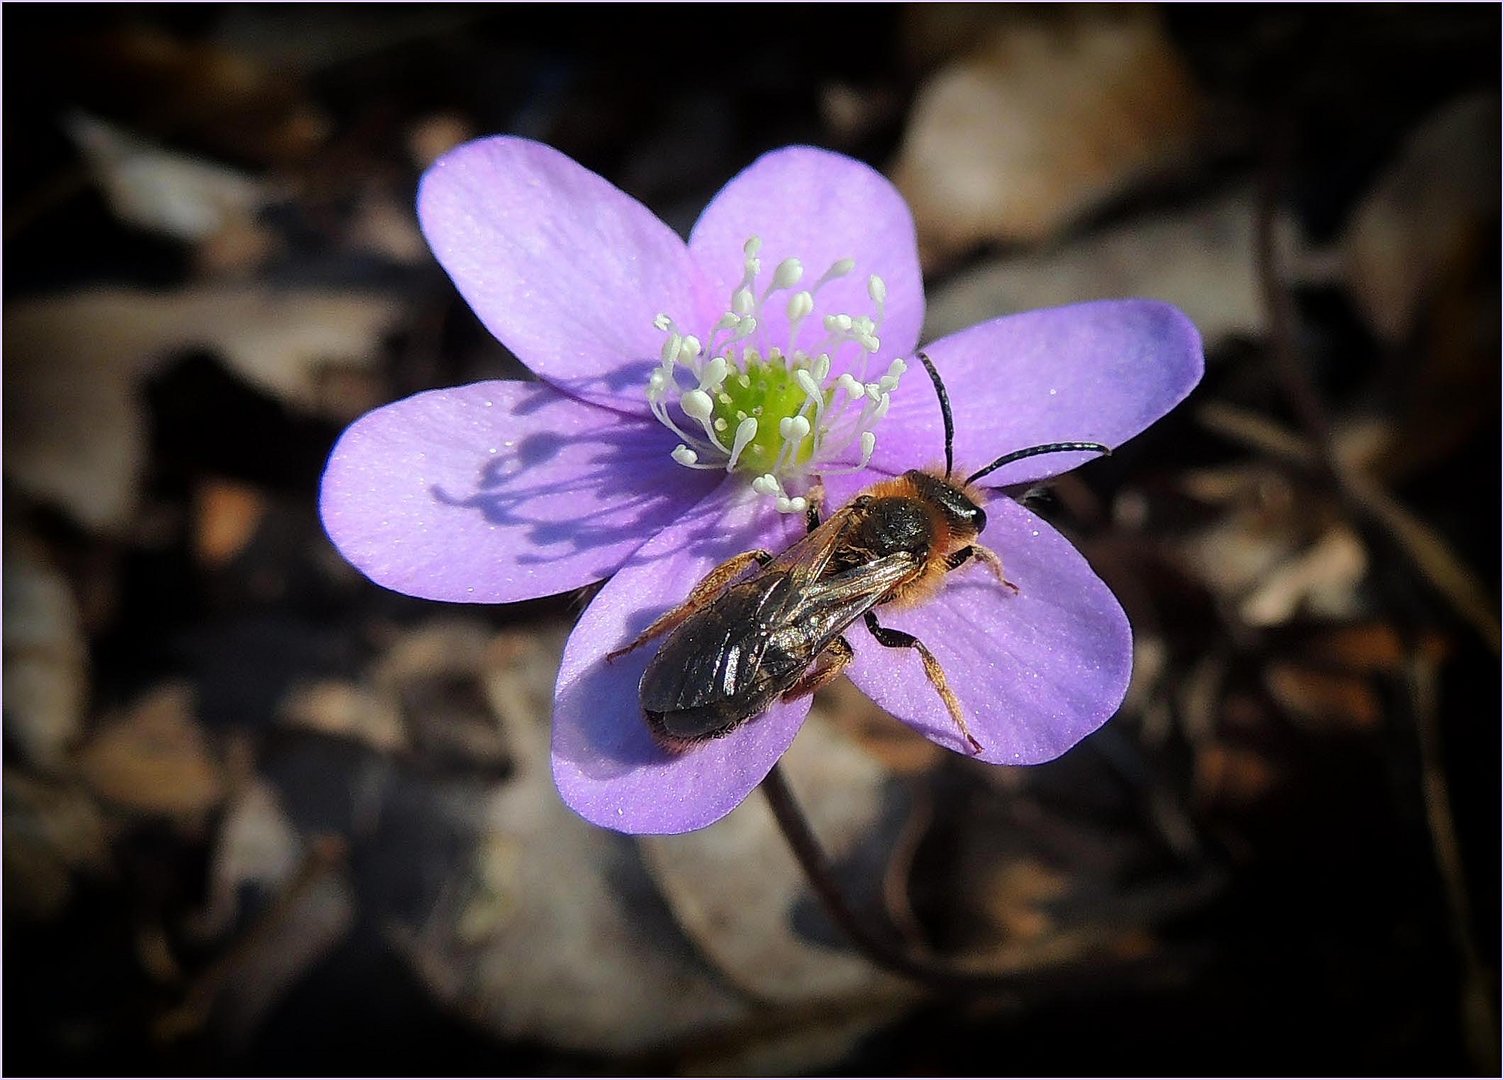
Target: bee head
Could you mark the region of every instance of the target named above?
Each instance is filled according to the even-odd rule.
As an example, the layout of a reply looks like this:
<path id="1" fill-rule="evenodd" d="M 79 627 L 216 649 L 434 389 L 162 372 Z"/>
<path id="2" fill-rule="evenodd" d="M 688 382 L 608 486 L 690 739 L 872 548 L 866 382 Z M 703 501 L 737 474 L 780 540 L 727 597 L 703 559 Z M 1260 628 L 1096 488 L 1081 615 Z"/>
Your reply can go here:
<path id="1" fill-rule="evenodd" d="M 955 482 L 925 471 L 913 470 L 904 477 L 912 483 L 916 491 L 944 520 L 952 536 L 968 540 L 977 536 L 986 528 L 986 513 L 973 495 Z"/>

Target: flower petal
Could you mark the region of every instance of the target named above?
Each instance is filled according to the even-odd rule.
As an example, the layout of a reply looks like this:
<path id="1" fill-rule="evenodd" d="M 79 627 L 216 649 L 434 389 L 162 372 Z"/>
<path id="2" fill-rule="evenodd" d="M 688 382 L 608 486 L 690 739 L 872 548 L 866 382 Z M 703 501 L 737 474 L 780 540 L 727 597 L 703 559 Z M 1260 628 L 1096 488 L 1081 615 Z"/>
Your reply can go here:
<path id="1" fill-rule="evenodd" d="M 1114 596 L 1070 543 L 1046 523 L 1010 499 L 998 497 L 986 507 L 990 522 L 982 540 L 1002 558 L 1007 578 L 1019 587 L 1017 595 L 998 583 L 983 564 L 968 565 L 952 573 L 939 596 L 907 612 L 878 609 L 880 624 L 909 632 L 928 646 L 940 663 L 974 736 L 983 745 L 979 760 L 1001 764 L 1033 764 L 1055 758 L 1107 721 L 1123 701 L 1131 671 L 1132 629 Z M 940 745 L 964 753 L 969 751 L 913 650 L 883 648 L 864 629 L 848 634 L 857 656 L 849 672 L 854 682 L 877 703 Z"/>
<path id="2" fill-rule="evenodd" d="M 705 275 L 720 284 L 713 296 L 728 298 L 743 274 L 743 246 L 750 236 L 759 236 L 764 280 L 786 258 L 799 258 L 806 273 L 798 288 L 810 288 L 831 265 L 842 258 L 855 259 L 855 270 L 819 290 L 818 311 L 858 315 L 874 311 L 867 289 L 869 275 L 881 276 L 887 288 L 886 312 L 879 331 L 882 357 L 907 356 L 917 343 L 924 314 L 924 299 L 914 223 L 906 202 L 890 181 L 869 166 L 840 154 L 808 147 L 790 147 L 765 154 L 730 181 L 705 209 L 692 231 L 689 244 Z M 764 314 L 762 328 L 770 342 L 786 346 L 788 321 L 783 303 L 773 302 Z M 813 320 L 801 330 L 800 344 L 809 349 L 824 339 L 826 330 Z"/>
<path id="3" fill-rule="evenodd" d="M 1033 311 L 990 320 L 938 340 L 925 348 L 948 388 L 955 424 L 955 457 L 959 474 L 980 469 L 1005 452 L 1057 441 L 1096 441 L 1116 449 L 1183 400 L 1200 380 L 1204 366 L 1200 336 L 1185 315 L 1170 304 L 1148 300 L 1111 300 Z M 879 431 L 873 466 L 892 472 L 943 459 L 943 426 L 935 395 L 921 375 L 910 373 L 893 399 L 891 410 Z M 992 487 L 1028 482 L 1063 472 L 1095 456 L 1087 453 L 1061 453 L 1026 459 L 992 473 L 982 481 Z"/>
<path id="4" fill-rule="evenodd" d="M 745 484 L 730 482 L 683 520 L 672 524 L 635 554 L 599 593 L 581 617 L 566 646 L 557 683 L 553 729 L 554 778 L 565 803 L 594 824 L 630 833 L 680 833 L 706 826 L 728 813 L 756 786 L 791 743 L 809 708 L 809 698 L 776 706 L 724 736 L 677 755 L 662 750 L 651 739 L 639 706 L 638 683 L 659 642 L 651 642 L 609 664 L 603 655 L 628 643 L 655 618 L 682 600 L 712 568 L 733 555 L 759 546 L 779 550 L 799 534 L 800 520 L 769 513 L 765 500 L 748 496 Z"/>
<path id="5" fill-rule="evenodd" d="M 682 239 L 636 200 L 551 147 L 524 139 L 503 136 L 468 142 L 445 155 L 424 174 L 418 196 L 418 218 L 431 248 L 483 325 L 538 375 L 578 397 L 624 411 L 647 414 L 644 387 L 665 338 L 652 324 L 659 312 L 699 311 L 694 305 L 696 270 Z"/>
<path id="6" fill-rule="evenodd" d="M 662 425 L 578 402 L 539 382 L 493 381 L 422 393 L 369 412 L 347 429 L 333 449 L 322 483 L 320 505 L 325 528 L 341 553 L 377 583 L 411 596 L 459 602 L 506 602 L 561 592 L 608 576 L 649 537 L 696 503 L 723 478 L 685 469 L 669 458 L 675 439 Z"/>

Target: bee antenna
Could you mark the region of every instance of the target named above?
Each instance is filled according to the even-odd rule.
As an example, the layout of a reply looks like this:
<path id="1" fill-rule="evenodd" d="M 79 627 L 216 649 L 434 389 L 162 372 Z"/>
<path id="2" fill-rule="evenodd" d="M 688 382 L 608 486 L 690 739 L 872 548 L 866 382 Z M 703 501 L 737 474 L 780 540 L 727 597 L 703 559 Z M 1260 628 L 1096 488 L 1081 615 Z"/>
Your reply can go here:
<path id="1" fill-rule="evenodd" d="M 1105 455 L 1111 453 L 1111 449 L 1103 444 L 1092 442 L 1058 442 L 1043 444 L 1011 452 L 1000 457 L 987 466 L 967 477 L 966 483 L 971 483 L 1005 465 L 1027 458 L 1050 453 L 1078 451 L 1094 452 Z"/>
<path id="2" fill-rule="evenodd" d="M 926 369 L 937 393 L 939 401 L 944 429 L 945 474 L 947 481 L 953 473 L 953 447 L 954 423 L 947 391 L 936 368 L 925 352 L 921 351 L 916 354 Z"/>

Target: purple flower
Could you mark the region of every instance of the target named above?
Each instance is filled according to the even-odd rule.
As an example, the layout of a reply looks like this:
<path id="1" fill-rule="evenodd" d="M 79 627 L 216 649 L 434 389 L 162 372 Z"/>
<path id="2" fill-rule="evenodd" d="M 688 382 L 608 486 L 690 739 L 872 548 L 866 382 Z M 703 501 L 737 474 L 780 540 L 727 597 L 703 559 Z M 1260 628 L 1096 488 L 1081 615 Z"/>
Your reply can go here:
<path id="1" fill-rule="evenodd" d="M 725 558 L 754 547 L 780 550 L 802 534 L 804 497 L 823 478 L 831 510 L 867 484 L 943 458 L 942 424 L 934 392 L 922 371 L 904 377 L 917 345 L 925 307 L 912 218 L 898 191 L 875 170 L 838 154 L 798 146 L 766 154 L 730 182 L 704 211 L 686 243 L 638 202 L 548 146 L 503 136 L 459 146 L 430 169 L 419 191 L 419 218 L 432 249 L 480 320 L 542 380 L 494 381 L 418 394 L 361 417 L 334 447 L 320 494 L 323 522 L 341 552 L 377 583 L 412 596 L 459 602 L 507 602 L 561 592 L 610 577 L 571 633 L 556 682 L 553 769 L 563 799 L 589 821 L 630 833 L 676 833 L 709 825 L 739 804 L 792 742 L 810 701 L 782 703 L 723 737 L 673 755 L 655 745 L 640 714 L 636 684 L 655 646 L 604 662 Z M 995 495 L 982 541 L 1000 554 L 1016 596 L 978 565 L 958 569 L 933 601 L 882 619 L 923 639 L 943 664 L 988 762 L 1025 765 L 1055 758 L 1103 723 L 1120 704 L 1129 680 L 1132 632 L 1118 603 L 1070 543 L 1022 505 Z M 927 345 L 954 403 L 958 473 L 1012 450 L 1053 441 L 1097 441 L 1117 448 L 1184 398 L 1203 371 L 1199 334 L 1177 309 L 1157 301 L 1102 301 L 994 319 Z M 858 626 L 847 636 L 857 653 L 847 673 L 876 702 L 940 745 L 965 752 L 960 735 L 911 650 L 883 650 Z M 992 489 L 1055 475 L 1090 456 L 1064 453 L 1024 459 L 985 478 Z"/>

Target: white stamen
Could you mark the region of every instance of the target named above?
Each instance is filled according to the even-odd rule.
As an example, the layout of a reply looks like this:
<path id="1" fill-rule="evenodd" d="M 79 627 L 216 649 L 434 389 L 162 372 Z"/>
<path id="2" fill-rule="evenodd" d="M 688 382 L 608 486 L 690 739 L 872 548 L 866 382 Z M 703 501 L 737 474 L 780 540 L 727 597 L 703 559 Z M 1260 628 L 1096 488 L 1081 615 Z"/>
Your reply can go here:
<path id="1" fill-rule="evenodd" d="M 727 472 L 733 471 L 737 462 L 745 448 L 755 437 L 758 429 L 758 420 L 753 417 L 748 417 L 740 422 L 736 431 L 729 458 L 725 467 Z"/>
<path id="2" fill-rule="evenodd" d="M 712 389 L 721 386 L 725 379 L 728 369 L 728 365 L 724 357 L 715 357 L 705 364 L 700 375 L 699 389 L 704 390 Z"/>
<path id="3" fill-rule="evenodd" d="M 742 279 L 731 288 L 728 305 L 713 324 L 699 326 L 706 339 L 685 332 L 666 312 L 656 315 L 652 325 L 665 336 L 659 364 L 649 372 L 646 394 L 652 414 L 681 440 L 670 455 L 677 464 L 694 469 L 761 471 L 749 481 L 755 493 L 770 498 L 781 513 L 803 512 L 809 500 L 795 492 L 804 490 L 813 476 L 865 468 L 875 445 L 874 427 L 887 411 L 905 366 L 902 360 L 891 360 L 884 375 L 869 382 L 868 367 L 880 348 L 879 332 L 887 299 L 886 283 L 876 275 L 865 276 L 869 310 L 834 311 L 816 301 L 822 286 L 852 272 L 854 259 L 838 259 L 809 288 L 797 288 L 805 279 L 805 266 L 799 258 L 785 257 L 765 277 L 762 272 L 760 237 L 750 237 L 743 246 Z M 771 342 L 761 313 L 775 291 L 789 294 L 781 303 L 787 318 L 782 340 Z M 804 323 L 813 316 L 824 329 L 827 338 L 813 347 L 800 346 Z"/>
<path id="4" fill-rule="evenodd" d="M 780 436 L 792 443 L 799 443 L 810 433 L 811 425 L 808 419 L 801 415 L 790 416 L 780 420 L 779 427 Z"/>
<path id="5" fill-rule="evenodd" d="M 703 423 L 712 415 L 714 403 L 709 395 L 702 390 L 697 389 L 685 393 L 680 400 L 681 409 L 692 418 Z"/>
<path id="6" fill-rule="evenodd" d="M 794 294 L 788 302 L 787 313 L 790 322 L 797 325 L 812 312 L 814 305 L 813 296 L 807 291 L 801 291 Z"/>
<path id="7" fill-rule="evenodd" d="M 678 334 L 670 333 L 664 344 L 660 354 L 661 363 L 666 367 L 671 367 L 679 357 L 682 339 Z"/>

